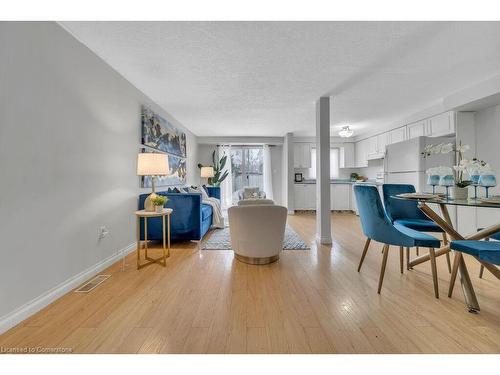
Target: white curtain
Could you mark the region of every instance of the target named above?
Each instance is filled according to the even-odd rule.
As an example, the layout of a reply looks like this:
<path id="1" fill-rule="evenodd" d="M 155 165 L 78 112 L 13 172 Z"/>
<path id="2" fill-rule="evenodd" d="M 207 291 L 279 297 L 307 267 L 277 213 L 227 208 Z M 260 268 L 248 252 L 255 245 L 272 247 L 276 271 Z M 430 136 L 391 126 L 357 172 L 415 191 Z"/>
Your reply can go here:
<path id="1" fill-rule="evenodd" d="M 231 154 L 231 146 L 221 145 L 223 146 L 218 146 L 218 150 L 219 158 L 223 156 L 224 154 L 227 155 L 227 159 L 226 164 L 223 171 L 228 171 L 228 175 L 226 179 L 221 183 L 221 204 L 223 209 L 226 209 L 232 206 L 232 177 Z"/>
<path id="2" fill-rule="evenodd" d="M 264 145 L 263 150 L 263 188 L 267 198 L 269 199 L 273 199 L 272 175 L 271 154 L 269 145 Z"/>

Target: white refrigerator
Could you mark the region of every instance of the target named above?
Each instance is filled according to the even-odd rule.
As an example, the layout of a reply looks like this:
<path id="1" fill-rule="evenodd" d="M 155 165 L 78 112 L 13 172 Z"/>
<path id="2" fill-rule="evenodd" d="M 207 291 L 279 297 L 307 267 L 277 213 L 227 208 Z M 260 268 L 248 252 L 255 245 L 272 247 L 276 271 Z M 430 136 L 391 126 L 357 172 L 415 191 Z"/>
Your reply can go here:
<path id="1" fill-rule="evenodd" d="M 430 144 L 449 143 L 455 144 L 455 137 L 417 137 L 409 140 L 392 144 L 387 146 L 384 162 L 384 183 L 391 183 L 411 184 L 415 186 L 417 192 L 431 192 L 433 187 L 426 185 L 427 179 L 426 170 L 432 167 L 443 166 L 447 166 L 451 167 L 454 163 L 454 153 L 433 155 L 424 158 L 422 154 L 426 146 Z M 443 191 L 441 187 L 435 191 Z"/>

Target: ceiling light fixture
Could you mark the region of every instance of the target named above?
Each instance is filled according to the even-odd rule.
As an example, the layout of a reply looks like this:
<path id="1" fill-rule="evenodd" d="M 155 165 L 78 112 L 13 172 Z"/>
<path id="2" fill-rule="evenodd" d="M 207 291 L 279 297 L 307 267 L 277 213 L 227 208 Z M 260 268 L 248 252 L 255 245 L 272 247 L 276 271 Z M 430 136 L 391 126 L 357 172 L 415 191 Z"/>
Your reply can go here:
<path id="1" fill-rule="evenodd" d="M 341 130 L 339 132 L 339 136 L 343 138 L 347 138 L 352 136 L 353 135 L 353 131 L 351 130 L 349 126 L 343 126 Z"/>

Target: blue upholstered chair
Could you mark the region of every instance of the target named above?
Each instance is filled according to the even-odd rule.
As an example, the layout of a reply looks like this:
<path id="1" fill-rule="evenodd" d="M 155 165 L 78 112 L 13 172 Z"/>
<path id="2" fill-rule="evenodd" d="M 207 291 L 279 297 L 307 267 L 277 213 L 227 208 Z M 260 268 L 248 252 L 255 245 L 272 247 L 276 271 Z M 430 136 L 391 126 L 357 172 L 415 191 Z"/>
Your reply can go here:
<path id="1" fill-rule="evenodd" d="M 390 220 L 395 224 L 401 225 L 414 230 L 422 232 L 438 233 L 442 234 L 444 245 L 448 244 L 448 240 L 445 232 L 435 223 L 426 216 L 418 207 L 416 201 L 410 201 L 393 198 L 395 195 L 406 193 L 415 193 L 415 188 L 413 185 L 405 184 L 383 184 L 383 193 L 385 209 Z M 451 272 L 451 265 L 449 253 L 446 253 L 446 258 L 449 272 Z M 406 248 L 407 258 L 407 268 L 409 268 L 409 248 Z M 418 256 L 418 246 L 416 249 Z"/>
<path id="2" fill-rule="evenodd" d="M 486 241 L 464 240 L 451 241 L 450 248 L 453 250 L 471 255 L 480 261 L 491 264 L 500 265 L 500 242 L 496 241 Z M 460 257 L 455 256 L 449 291 L 449 297 L 451 297 L 456 279 Z M 499 279 L 498 273 L 495 268 L 489 270 Z M 499 234 L 497 233 L 492 237 L 500 238 Z"/>
<path id="3" fill-rule="evenodd" d="M 500 241 L 500 232 L 497 232 L 485 240 L 488 241 L 490 240 L 488 239 L 493 239 L 497 241 Z M 483 276 L 484 271 L 484 267 L 485 266 L 481 265 L 479 274 L 479 278 L 482 278 Z M 479 228 L 478 231 L 479 231 L 485 228 Z"/>
<path id="4" fill-rule="evenodd" d="M 375 186 L 359 185 L 354 185 L 354 191 L 360 218 L 363 232 L 367 238 L 358 268 L 359 273 L 371 240 L 384 243 L 383 257 L 378 287 L 378 294 L 381 290 L 386 266 L 389 250 L 391 245 L 400 247 L 400 268 L 402 274 L 403 272 L 403 247 L 428 247 L 430 255 L 435 294 L 436 298 L 439 298 L 438 288 L 437 269 L 434 249 L 440 247 L 440 241 L 434 237 L 399 224 L 393 224 L 387 215 L 382 204 L 377 188 Z"/>

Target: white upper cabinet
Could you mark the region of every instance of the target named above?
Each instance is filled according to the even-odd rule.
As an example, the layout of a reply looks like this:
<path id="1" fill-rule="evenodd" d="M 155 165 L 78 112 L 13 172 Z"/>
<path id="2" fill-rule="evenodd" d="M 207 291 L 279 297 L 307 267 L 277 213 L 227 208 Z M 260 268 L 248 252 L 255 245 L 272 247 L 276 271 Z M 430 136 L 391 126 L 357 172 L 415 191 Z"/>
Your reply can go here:
<path id="1" fill-rule="evenodd" d="M 429 135 L 434 137 L 437 136 L 443 136 L 453 134 L 455 133 L 455 112 L 447 112 L 436 116 L 432 117 L 428 120 L 429 122 Z"/>
<path id="2" fill-rule="evenodd" d="M 425 136 L 429 135 L 428 128 L 428 121 L 426 120 L 422 120 L 424 121 L 420 121 L 410 124 L 407 125 L 407 129 L 408 139 L 412 139 L 421 136 Z"/>
<path id="3" fill-rule="evenodd" d="M 355 146 L 354 143 L 344 143 L 340 148 L 339 167 L 342 168 L 351 168 L 355 167 L 355 149 L 354 151 Z"/>
<path id="4" fill-rule="evenodd" d="M 389 142 L 386 144 L 392 144 L 404 141 L 407 139 L 407 128 L 408 127 L 405 126 L 392 130 L 388 132 L 387 142 Z"/>
<path id="5" fill-rule="evenodd" d="M 378 138 L 377 136 L 373 136 L 373 137 L 368 138 L 368 155 L 378 154 Z"/>
<path id="6" fill-rule="evenodd" d="M 297 168 L 311 168 L 311 145 L 308 143 L 294 143 L 294 167 Z"/>
<path id="7" fill-rule="evenodd" d="M 369 148 L 368 139 L 367 139 L 359 141 L 355 145 L 356 167 L 366 167 L 368 163 L 367 159 Z"/>
<path id="8" fill-rule="evenodd" d="M 383 153 L 385 154 L 387 144 L 388 144 L 389 133 L 387 132 L 377 136 L 377 141 L 378 151 L 379 153 Z"/>

